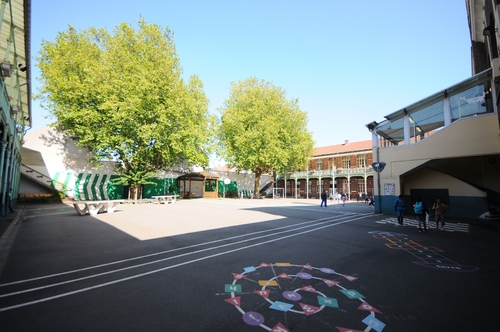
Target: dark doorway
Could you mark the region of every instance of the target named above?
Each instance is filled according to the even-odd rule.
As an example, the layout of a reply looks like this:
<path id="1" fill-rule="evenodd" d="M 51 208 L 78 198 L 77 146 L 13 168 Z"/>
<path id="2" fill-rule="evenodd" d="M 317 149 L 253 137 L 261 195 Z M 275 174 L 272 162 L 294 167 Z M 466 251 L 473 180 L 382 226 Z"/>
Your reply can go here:
<path id="1" fill-rule="evenodd" d="M 448 189 L 410 189 L 410 200 L 409 202 L 411 207 L 416 201 L 417 197 L 421 196 L 423 203 L 427 206 L 430 211 L 434 202 L 436 202 L 437 198 L 441 199 L 444 204 L 450 205 L 449 193 Z"/>

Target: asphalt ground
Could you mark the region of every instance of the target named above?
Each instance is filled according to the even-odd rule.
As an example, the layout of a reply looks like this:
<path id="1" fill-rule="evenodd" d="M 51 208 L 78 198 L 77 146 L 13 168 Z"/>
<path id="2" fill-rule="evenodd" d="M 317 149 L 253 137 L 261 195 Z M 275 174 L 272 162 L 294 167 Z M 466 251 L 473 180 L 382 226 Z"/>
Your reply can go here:
<path id="1" fill-rule="evenodd" d="M 428 233 L 419 233 L 413 217 L 409 215 L 402 227 L 398 226 L 395 216 L 377 215 L 365 203 L 331 204 L 326 208 L 319 207 L 320 200 L 277 200 L 200 199 L 181 200 L 174 204 L 121 204 L 113 214 L 102 213 L 95 217 L 78 215 L 71 205 L 52 205 L 27 206 L 21 210 L 1 239 L 3 261 L 0 282 L 0 331 L 385 331 L 496 331 L 500 325 L 498 311 L 500 263 L 500 232 L 492 225 L 449 219 L 444 231 L 437 231 L 432 223 Z"/>

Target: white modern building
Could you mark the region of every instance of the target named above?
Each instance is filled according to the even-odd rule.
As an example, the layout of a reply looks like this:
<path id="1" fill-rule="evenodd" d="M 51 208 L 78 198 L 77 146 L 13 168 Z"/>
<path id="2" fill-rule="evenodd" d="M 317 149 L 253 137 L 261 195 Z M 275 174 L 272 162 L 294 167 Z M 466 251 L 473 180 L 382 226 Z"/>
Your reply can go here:
<path id="1" fill-rule="evenodd" d="M 497 1 L 467 0 L 467 6 L 471 37 L 472 77 L 450 87 L 446 87 L 432 95 L 385 116 L 382 121 L 374 121 L 366 125 L 373 135 L 373 153 L 375 165 L 375 193 L 376 211 L 386 213 L 394 213 L 394 201 L 398 195 L 405 195 L 408 209 L 418 196 L 422 196 L 424 203 L 430 205 L 439 197 L 450 207 L 448 214 L 455 217 L 474 218 L 484 215 L 493 215 L 500 211 L 500 129 L 498 106 L 500 87 L 500 70 L 497 45 L 500 45 L 500 37 L 497 24 L 500 13 L 500 6 Z"/>

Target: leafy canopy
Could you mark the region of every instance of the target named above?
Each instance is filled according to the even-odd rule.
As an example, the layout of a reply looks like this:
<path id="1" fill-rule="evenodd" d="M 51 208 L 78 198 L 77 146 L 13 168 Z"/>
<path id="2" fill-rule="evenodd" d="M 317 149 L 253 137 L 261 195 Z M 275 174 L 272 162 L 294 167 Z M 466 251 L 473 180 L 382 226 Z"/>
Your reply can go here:
<path id="1" fill-rule="evenodd" d="M 285 91 L 269 82 L 255 78 L 250 78 L 236 83 L 232 83 L 230 96 L 219 110 L 221 114 L 220 127 L 221 155 L 231 165 L 241 169 L 252 170 L 256 175 L 255 193 L 258 191 L 258 182 L 262 174 L 276 172 L 280 173 L 299 168 L 304 168 L 312 155 L 314 144 L 311 133 L 307 129 L 307 114 L 300 110 L 297 99 L 287 100 Z"/>
<path id="2" fill-rule="evenodd" d="M 59 33 L 54 42 L 44 41 L 37 60 L 41 73 L 41 86 L 37 97 L 56 120 L 53 126 L 70 136 L 78 145 L 94 153 L 90 161 L 115 160 L 119 162 L 116 171 L 124 175 L 123 180 L 129 184 L 144 183 L 144 179 L 159 170 L 163 170 L 181 164 L 207 166 L 215 119 L 208 112 L 208 100 L 204 92 L 201 80 L 194 74 L 186 84 L 181 77 L 182 72 L 176 52 L 172 32 L 168 29 L 162 30 L 158 25 L 148 24 L 141 18 L 137 23 L 137 32 L 132 25 L 122 23 L 110 33 L 102 28 L 90 28 L 79 33 L 70 25 L 67 31 Z"/>

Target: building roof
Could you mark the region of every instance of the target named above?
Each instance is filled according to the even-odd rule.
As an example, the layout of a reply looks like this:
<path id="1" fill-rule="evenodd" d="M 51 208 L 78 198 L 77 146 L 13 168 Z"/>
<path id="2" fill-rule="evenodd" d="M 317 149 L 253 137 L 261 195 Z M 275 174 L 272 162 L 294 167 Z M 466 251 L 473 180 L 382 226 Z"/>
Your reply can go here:
<path id="1" fill-rule="evenodd" d="M 491 91 L 490 83 L 492 72 L 491 68 L 482 72 L 449 87 L 397 111 L 385 116 L 386 120 L 379 123 L 374 121 L 366 125 L 369 130 L 385 140 L 384 146 L 392 145 L 409 144 L 416 143 L 425 138 L 437 132 L 450 123 L 445 123 L 445 113 L 452 117 L 451 122 L 466 117 L 495 112 Z M 407 133 L 405 139 L 405 121 L 410 128 Z"/>
<path id="2" fill-rule="evenodd" d="M 315 148 L 314 153 L 314 157 L 318 157 L 330 155 L 342 154 L 358 152 L 365 151 L 370 151 L 371 153 L 372 147 L 372 141 L 368 140 L 355 142 L 350 142 L 346 140 L 345 143 L 341 144 Z"/>
<path id="3" fill-rule="evenodd" d="M 208 169 L 210 170 L 224 172 L 237 172 L 237 169 L 233 167 L 231 168 L 227 167 L 227 165 L 223 165 L 219 164 L 217 166 L 212 169 Z"/>
<path id="4" fill-rule="evenodd" d="M 204 172 L 198 172 L 194 173 L 191 173 L 182 175 L 177 178 L 178 179 L 189 179 L 193 181 L 203 181 L 206 179 L 217 179 L 221 178 L 217 175 L 212 173 Z"/>

